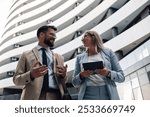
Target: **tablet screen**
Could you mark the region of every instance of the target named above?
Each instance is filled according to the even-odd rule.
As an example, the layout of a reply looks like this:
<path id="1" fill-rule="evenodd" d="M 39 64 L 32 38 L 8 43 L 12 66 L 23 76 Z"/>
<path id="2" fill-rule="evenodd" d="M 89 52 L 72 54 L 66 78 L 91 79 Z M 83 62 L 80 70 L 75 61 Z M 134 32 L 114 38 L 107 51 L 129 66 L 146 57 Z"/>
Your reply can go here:
<path id="1" fill-rule="evenodd" d="M 90 70 L 103 69 L 104 68 L 103 63 L 103 61 L 96 61 L 98 62 L 93 62 L 83 63 L 83 66 L 84 70 Z"/>

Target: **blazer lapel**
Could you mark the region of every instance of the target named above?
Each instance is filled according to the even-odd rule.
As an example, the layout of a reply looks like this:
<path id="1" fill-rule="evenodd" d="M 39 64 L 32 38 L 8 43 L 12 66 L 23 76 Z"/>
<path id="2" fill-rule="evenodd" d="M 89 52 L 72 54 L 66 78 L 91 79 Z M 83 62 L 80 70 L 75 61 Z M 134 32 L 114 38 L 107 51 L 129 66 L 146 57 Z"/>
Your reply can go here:
<path id="1" fill-rule="evenodd" d="M 52 51 L 53 58 L 52 56 L 53 60 L 53 68 L 55 75 L 56 73 L 56 58 L 54 53 Z"/>
<path id="2" fill-rule="evenodd" d="M 53 59 L 54 63 L 53 68 L 55 77 L 54 77 L 58 86 L 61 96 L 61 98 L 63 98 L 64 92 L 62 84 L 60 80 L 62 80 L 57 76 L 56 69 L 56 65 L 59 65 L 57 64 L 61 65 L 63 62 L 62 60 L 61 62 L 61 58 L 60 60 L 58 54 L 54 53 L 52 53 L 53 55 Z"/>
<path id="3" fill-rule="evenodd" d="M 41 60 L 39 55 L 38 52 L 37 48 L 36 47 L 32 49 L 33 52 L 37 60 L 38 61 L 39 61 L 42 66 L 42 60 Z"/>

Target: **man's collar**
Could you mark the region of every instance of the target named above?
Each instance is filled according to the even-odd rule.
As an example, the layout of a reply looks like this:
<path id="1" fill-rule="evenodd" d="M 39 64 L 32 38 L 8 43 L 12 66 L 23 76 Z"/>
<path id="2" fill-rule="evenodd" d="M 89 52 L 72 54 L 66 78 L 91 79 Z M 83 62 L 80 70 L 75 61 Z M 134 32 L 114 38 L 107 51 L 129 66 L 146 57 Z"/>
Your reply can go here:
<path id="1" fill-rule="evenodd" d="M 39 51 L 42 47 L 39 45 L 36 46 L 36 47 L 38 50 Z"/>
<path id="2" fill-rule="evenodd" d="M 44 47 L 41 47 L 43 46 L 38 45 L 37 44 L 37 49 L 39 50 Z M 50 48 L 48 47 L 44 49 L 48 50 L 49 49 L 50 51 Z"/>
<path id="3" fill-rule="evenodd" d="M 42 48 L 44 48 L 42 46 L 38 45 L 35 47 L 39 50 L 38 51 Z M 51 51 L 50 47 L 48 47 L 44 49 L 48 50 L 46 51 Z"/>

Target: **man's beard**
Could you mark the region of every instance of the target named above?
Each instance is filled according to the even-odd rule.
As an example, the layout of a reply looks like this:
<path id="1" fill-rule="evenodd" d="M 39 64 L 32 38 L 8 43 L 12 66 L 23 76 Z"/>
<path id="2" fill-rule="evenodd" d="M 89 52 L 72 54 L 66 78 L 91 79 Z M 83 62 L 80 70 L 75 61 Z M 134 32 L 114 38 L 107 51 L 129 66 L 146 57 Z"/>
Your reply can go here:
<path id="1" fill-rule="evenodd" d="M 47 38 L 45 38 L 44 41 L 44 43 L 50 47 L 50 48 L 54 46 L 54 41 Z"/>

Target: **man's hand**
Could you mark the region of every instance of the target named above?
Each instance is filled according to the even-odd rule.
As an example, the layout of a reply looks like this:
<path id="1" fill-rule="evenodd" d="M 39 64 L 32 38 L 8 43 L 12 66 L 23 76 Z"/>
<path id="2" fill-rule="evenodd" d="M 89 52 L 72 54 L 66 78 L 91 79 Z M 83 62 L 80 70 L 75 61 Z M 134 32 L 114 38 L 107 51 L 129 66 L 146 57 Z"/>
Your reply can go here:
<path id="1" fill-rule="evenodd" d="M 61 77 L 65 78 L 67 70 L 67 67 L 69 66 L 66 65 L 62 67 L 62 66 L 57 65 L 56 69 L 57 67 L 57 75 L 61 76 Z"/>
<path id="2" fill-rule="evenodd" d="M 31 68 L 31 75 L 33 78 L 38 78 L 38 77 L 43 76 L 48 72 L 48 67 L 46 65 L 40 65 L 40 66 L 38 64 L 40 64 L 40 62 L 39 61 L 32 65 L 32 68 Z M 38 66 L 37 66 L 38 65 Z"/>

